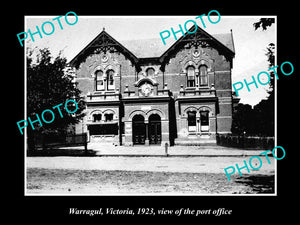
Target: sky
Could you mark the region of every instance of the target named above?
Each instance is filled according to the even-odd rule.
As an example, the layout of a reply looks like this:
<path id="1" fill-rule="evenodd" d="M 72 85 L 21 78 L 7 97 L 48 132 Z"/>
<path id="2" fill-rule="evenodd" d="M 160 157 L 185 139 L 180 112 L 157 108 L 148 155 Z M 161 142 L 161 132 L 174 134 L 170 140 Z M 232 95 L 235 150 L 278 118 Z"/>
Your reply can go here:
<path id="1" fill-rule="evenodd" d="M 139 39 L 160 38 L 159 33 L 165 30 L 171 30 L 171 26 L 175 31 L 179 29 L 179 23 L 184 28 L 184 23 L 188 20 L 193 20 L 197 22 L 198 26 L 210 34 L 227 33 L 232 29 L 235 51 L 235 57 L 233 61 L 232 76 L 232 83 L 246 80 L 251 82 L 251 76 L 256 77 L 259 72 L 264 71 L 268 71 L 268 65 L 266 53 L 266 49 L 269 43 L 276 43 L 276 23 L 264 31 L 261 28 L 255 31 L 253 23 L 258 22 L 263 16 L 222 16 L 219 22 L 215 24 L 210 23 L 205 16 L 203 17 L 206 27 L 205 29 L 200 20 L 195 18 L 199 15 L 175 16 L 84 16 L 78 15 L 78 21 L 73 25 L 68 25 L 65 21 L 64 16 L 60 19 L 63 29 L 60 28 L 57 21 L 53 21 L 55 28 L 53 34 L 47 36 L 43 34 L 43 38 L 40 38 L 38 34 L 34 35 L 35 41 L 33 42 L 29 36 L 25 42 L 25 48 L 41 48 L 48 47 L 52 55 L 56 57 L 61 50 L 64 57 L 69 61 L 75 56 L 99 34 L 103 29 L 118 41 L 127 40 Z M 255 105 L 268 96 L 267 91 L 269 85 L 263 86 L 259 85 L 256 89 L 254 85 L 250 85 L 251 92 L 247 91 L 246 87 L 239 92 L 240 103 L 246 104 Z M 36 31 L 36 26 L 40 26 L 46 21 L 50 21 L 59 15 L 51 16 L 25 16 L 25 30 Z M 175 40 L 172 36 L 166 40 L 167 44 L 173 43 Z M 75 18 L 70 16 L 68 20 L 72 23 L 75 22 Z M 45 30 L 50 33 L 50 26 L 46 25 Z M 211 16 L 211 21 L 217 21 L 217 17 Z M 188 23 L 187 29 L 191 27 L 194 23 Z M 182 35 L 178 32 L 177 36 L 178 38 Z"/>

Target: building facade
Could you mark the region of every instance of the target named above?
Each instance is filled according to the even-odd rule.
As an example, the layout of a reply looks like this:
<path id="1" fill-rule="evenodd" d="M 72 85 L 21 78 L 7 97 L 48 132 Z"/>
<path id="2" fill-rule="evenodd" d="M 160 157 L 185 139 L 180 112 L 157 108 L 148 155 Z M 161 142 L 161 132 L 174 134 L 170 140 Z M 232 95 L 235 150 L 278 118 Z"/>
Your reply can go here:
<path id="1" fill-rule="evenodd" d="M 80 133 L 87 132 L 91 142 L 105 142 L 117 145 L 166 145 L 182 144 L 186 145 L 216 143 L 216 133 L 231 133 L 233 104 L 239 100 L 233 95 L 231 77 L 232 61 L 235 53 L 234 48 L 232 34 L 211 35 L 198 27 L 195 33 L 187 33 L 170 46 L 164 46 L 160 39 L 135 40 L 118 42 L 104 30 L 70 61 L 70 65 L 75 68 L 75 77 L 86 103 L 86 115 L 82 123 L 77 125 L 76 132 Z M 192 32 L 196 27 L 191 27 Z"/>

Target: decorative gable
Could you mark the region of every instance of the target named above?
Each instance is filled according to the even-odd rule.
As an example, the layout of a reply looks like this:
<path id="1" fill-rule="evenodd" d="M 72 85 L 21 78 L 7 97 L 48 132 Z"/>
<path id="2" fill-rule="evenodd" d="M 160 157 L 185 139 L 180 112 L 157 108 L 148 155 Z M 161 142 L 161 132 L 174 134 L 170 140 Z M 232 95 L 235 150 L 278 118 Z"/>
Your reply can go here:
<path id="1" fill-rule="evenodd" d="M 138 60 L 137 57 L 121 44 L 113 38 L 103 29 L 103 31 L 93 40 L 80 52 L 70 61 L 70 65 L 71 65 L 77 68 L 79 67 L 80 63 L 84 61 L 89 55 L 93 54 L 97 54 L 104 53 L 105 56 L 107 52 L 108 53 L 111 53 L 120 52 L 134 64 L 137 64 Z"/>
<path id="2" fill-rule="evenodd" d="M 105 75 L 108 70 L 112 70 L 115 71 L 114 77 L 115 75 L 116 77 L 120 75 L 120 62 L 113 56 L 115 55 L 110 53 L 112 52 L 110 50 L 106 50 L 106 52 L 104 49 L 95 54 L 99 57 L 95 57 L 94 61 L 91 61 L 91 64 L 88 66 L 92 68 L 91 71 L 91 77 L 95 78 L 95 72 L 99 70 L 101 70 Z M 97 48 L 95 51 L 97 50 L 98 52 Z"/>
<path id="3" fill-rule="evenodd" d="M 195 48 L 196 50 L 199 49 L 199 52 L 193 55 L 194 58 L 201 55 L 202 57 L 201 52 L 204 53 L 202 49 L 207 48 L 212 48 L 217 50 L 219 54 L 225 56 L 226 60 L 231 62 L 234 55 L 235 54 L 233 50 L 224 44 L 222 43 L 214 37 L 206 32 L 202 29 L 198 27 L 197 31 L 194 33 L 185 33 L 185 36 L 183 36 L 176 41 L 160 58 L 160 62 L 162 63 L 162 67 L 163 69 L 169 58 L 170 59 L 176 55 L 179 49 L 188 49 Z M 193 26 L 188 30 L 191 31 L 195 30 L 194 26 Z"/>
<path id="4" fill-rule="evenodd" d="M 198 69 L 200 65 L 206 65 L 208 69 L 208 73 L 209 72 L 213 71 L 213 61 L 209 55 L 207 54 L 203 48 L 197 49 L 198 48 L 194 49 L 191 49 L 184 55 L 182 57 L 179 61 L 182 66 L 182 70 L 181 73 L 187 73 L 186 68 L 189 66 L 195 66 L 193 67 L 197 69 L 196 70 L 195 72 L 199 72 Z"/>

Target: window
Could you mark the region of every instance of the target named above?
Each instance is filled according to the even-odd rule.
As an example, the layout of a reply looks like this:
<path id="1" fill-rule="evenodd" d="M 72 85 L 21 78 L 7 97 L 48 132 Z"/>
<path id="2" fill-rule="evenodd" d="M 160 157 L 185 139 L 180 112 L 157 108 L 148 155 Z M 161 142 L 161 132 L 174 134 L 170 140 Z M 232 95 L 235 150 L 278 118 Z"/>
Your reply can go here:
<path id="1" fill-rule="evenodd" d="M 188 66 L 187 69 L 187 87 L 195 87 L 195 68 L 192 66 Z"/>
<path id="2" fill-rule="evenodd" d="M 102 114 L 94 114 L 93 117 L 93 122 L 100 122 L 102 117 Z"/>
<path id="3" fill-rule="evenodd" d="M 96 86 L 95 84 L 96 88 L 96 91 L 103 90 L 104 90 L 104 85 L 103 76 L 103 72 L 100 70 L 99 70 L 95 72 L 96 80 L 95 79 Z"/>
<path id="4" fill-rule="evenodd" d="M 208 131 L 209 129 L 209 112 L 207 111 L 200 111 L 200 117 L 201 127 L 201 131 Z"/>
<path id="5" fill-rule="evenodd" d="M 116 123 L 114 124 L 109 124 L 89 125 L 88 127 L 90 135 L 118 135 L 118 124 Z"/>
<path id="6" fill-rule="evenodd" d="M 115 88 L 114 75 L 114 71 L 112 70 L 108 70 L 107 73 L 107 89 L 110 90 L 114 90 Z"/>
<path id="7" fill-rule="evenodd" d="M 101 133 L 104 135 L 118 135 L 118 124 L 116 123 L 114 124 L 105 124 L 101 125 Z"/>
<path id="8" fill-rule="evenodd" d="M 113 90 L 115 89 L 114 72 L 115 71 L 111 70 L 106 71 L 106 79 L 103 73 L 103 71 L 99 70 L 98 69 L 95 73 L 95 87 L 96 91 Z"/>
<path id="9" fill-rule="evenodd" d="M 105 122 L 112 121 L 113 119 L 113 114 L 105 114 Z"/>
<path id="10" fill-rule="evenodd" d="M 155 70 L 152 68 L 148 68 L 146 71 L 147 76 L 154 76 Z"/>
<path id="11" fill-rule="evenodd" d="M 188 114 L 188 131 L 191 132 L 196 132 L 196 111 L 190 111 L 186 114 Z"/>
<path id="12" fill-rule="evenodd" d="M 208 80 L 207 67 L 203 65 L 202 66 L 201 65 L 199 69 L 200 73 L 200 86 L 208 86 Z"/>

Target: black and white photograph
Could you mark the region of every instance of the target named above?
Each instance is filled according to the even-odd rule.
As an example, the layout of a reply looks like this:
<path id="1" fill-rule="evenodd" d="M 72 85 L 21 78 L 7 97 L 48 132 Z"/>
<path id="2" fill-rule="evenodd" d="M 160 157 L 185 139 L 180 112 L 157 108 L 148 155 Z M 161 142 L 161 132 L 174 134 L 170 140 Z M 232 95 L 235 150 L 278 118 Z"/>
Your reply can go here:
<path id="1" fill-rule="evenodd" d="M 296 58 L 282 53 L 289 52 L 290 48 L 282 49 L 283 40 L 279 34 L 283 25 L 277 13 L 238 13 L 231 15 L 216 7 L 209 10 L 199 10 L 199 14 L 172 15 L 107 15 L 82 13 L 74 8 L 64 12 L 60 10 L 55 13 L 25 13 L 23 20 L 24 29 L 16 31 L 16 45 L 24 55 L 18 67 L 22 64 L 24 73 L 19 77 L 23 82 L 22 105 L 18 105 L 19 113 L 15 123 L 18 140 L 22 140 L 23 149 L 19 149 L 23 157 L 22 198 L 31 202 L 47 200 L 44 207 L 50 208 L 50 202 L 62 201 L 53 210 L 72 218 L 100 218 L 104 216 L 140 216 L 209 217 L 224 218 L 248 213 L 243 209 L 240 199 L 262 204 L 259 208 L 268 203 L 262 200 L 269 199 L 271 205 L 286 192 L 282 188 L 286 183 L 287 160 L 291 159 L 292 143 L 283 139 L 283 134 L 293 136 L 290 116 L 286 113 L 293 106 L 288 102 L 293 99 L 294 88 L 290 93 L 281 88 L 289 82 L 295 86 Z"/>
<path id="2" fill-rule="evenodd" d="M 27 135 L 26 152 L 26 195 L 189 195 L 276 194 L 276 161 L 271 151 L 260 154 L 275 147 L 275 80 L 272 71 L 256 76 L 262 71 L 267 71 L 276 65 L 276 17 L 240 16 L 222 16 L 214 12 L 202 20 L 192 16 L 79 16 L 71 12 L 60 18 L 61 30 L 54 17 L 25 16 L 26 25 L 32 32 L 24 42 L 26 50 L 26 109 L 31 121 L 19 123 L 20 131 Z M 39 32 L 34 33 L 35 25 L 40 25 Z"/>

